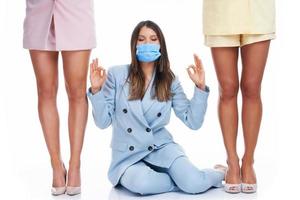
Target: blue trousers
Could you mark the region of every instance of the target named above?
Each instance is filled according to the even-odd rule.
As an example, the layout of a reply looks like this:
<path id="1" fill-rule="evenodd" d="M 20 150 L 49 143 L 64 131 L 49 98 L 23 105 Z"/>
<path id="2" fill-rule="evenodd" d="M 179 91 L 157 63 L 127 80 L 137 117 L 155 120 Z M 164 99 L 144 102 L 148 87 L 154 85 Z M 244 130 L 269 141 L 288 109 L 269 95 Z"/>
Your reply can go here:
<path id="1" fill-rule="evenodd" d="M 224 173 L 212 169 L 208 169 L 200 170 L 193 165 L 188 159 L 187 157 L 183 156 L 176 159 L 169 168 L 161 168 L 150 164 L 143 161 L 141 161 L 131 166 L 125 171 L 120 180 L 120 184 L 131 192 L 136 193 L 143 195 L 157 194 L 162 193 L 174 191 L 182 191 L 191 194 L 195 194 L 204 192 L 213 187 L 222 187 L 222 181 L 224 178 Z"/>

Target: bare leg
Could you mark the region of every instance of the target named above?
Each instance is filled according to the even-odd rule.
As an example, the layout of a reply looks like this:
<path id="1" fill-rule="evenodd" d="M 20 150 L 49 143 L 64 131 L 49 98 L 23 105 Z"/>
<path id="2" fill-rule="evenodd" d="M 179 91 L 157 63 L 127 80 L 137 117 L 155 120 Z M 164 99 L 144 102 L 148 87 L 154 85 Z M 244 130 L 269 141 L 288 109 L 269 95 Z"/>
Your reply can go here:
<path id="1" fill-rule="evenodd" d="M 245 153 L 243 157 L 242 170 L 241 169 L 243 182 L 248 183 L 256 183 L 255 174 L 253 168 L 254 157 L 254 153 L 257 142 L 260 127 L 262 116 L 262 104 L 260 92 L 261 90 L 261 84 L 266 63 L 269 49 L 270 41 L 264 41 L 244 46 L 241 48 L 241 52 L 243 68 L 241 80 L 241 87 L 243 99 L 242 116 L 242 121 L 244 137 L 245 147 Z"/>
<path id="2" fill-rule="evenodd" d="M 239 160 L 236 148 L 236 144 L 238 127 L 238 119 L 237 96 L 239 87 L 238 66 L 237 68 L 238 54 L 238 47 L 223 47 L 221 48 L 212 48 L 211 50 L 217 76 L 219 84 L 219 100 L 218 111 L 219 119 L 224 141 L 225 146 L 227 154 L 227 158 L 228 168 L 225 180 L 226 180 L 226 183 L 231 183 L 233 184 L 240 183 L 240 173 Z"/>
<path id="3" fill-rule="evenodd" d="M 85 51 L 66 51 L 62 52 L 64 69 L 65 83 L 69 101 L 69 115 L 68 119 L 69 133 L 71 155 L 69 163 L 68 178 L 68 186 L 73 186 L 77 187 L 81 185 L 80 178 L 80 157 L 83 144 L 85 130 L 87 121 L 88 111 L 88 104 L 86 96 L 86 89 L 87 75 L 90 53 L 90 49 Z"/>
<path id="4" fill-rule="evenodd" d="M 30 53 L 31 58 L 36 78 L 38 95 L 38 107 L 39 117 L 42 128 L 50 157 L 53 170 L 53 186 L 56 187 L 65 186 L 65 172 L 62 161 L 61 156 L 60 148 L 59 131 L 59 117 L 56 102 L 57 91 L 58 85 L 58 52 L 50 51 L 41 51 L 31 50 Z"/>

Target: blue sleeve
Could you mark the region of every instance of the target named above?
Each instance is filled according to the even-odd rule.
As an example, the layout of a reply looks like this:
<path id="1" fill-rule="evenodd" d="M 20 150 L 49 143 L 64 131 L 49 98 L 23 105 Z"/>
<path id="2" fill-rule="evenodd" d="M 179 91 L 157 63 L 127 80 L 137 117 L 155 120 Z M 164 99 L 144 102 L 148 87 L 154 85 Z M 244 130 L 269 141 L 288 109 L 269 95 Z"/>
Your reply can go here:
<path id="1" fill-rule="evenodd" d="M 176 115 L 185 125 L 194 130 L 198 129 L 202 126 L 207 107 L 207 101 L 209 94 L 209 88 L 206 86 L 205 92 L 195 86 L 194 89 L 194 94 L 191 100 L 187 98 L 179 81 L 177 77 L 173 82 L 172 85 L 172 91 L 173 95 L 172 100 L 172 106 L 174 111 Z"/>
<path id="2" fill-rule="evenodd" d="M 92 112 L 95 124 L 101 129 L 104 129 L 110 126 L 115 112 L 115 101 L 116 87 L 116 83 L 115 78 L 111 70 L 108 70 L 107 74 L 107 78 L 105 82 L 100 91 L 93 95 L 90 90 L 88 91 L 87 95 L 92 105 Z"/>

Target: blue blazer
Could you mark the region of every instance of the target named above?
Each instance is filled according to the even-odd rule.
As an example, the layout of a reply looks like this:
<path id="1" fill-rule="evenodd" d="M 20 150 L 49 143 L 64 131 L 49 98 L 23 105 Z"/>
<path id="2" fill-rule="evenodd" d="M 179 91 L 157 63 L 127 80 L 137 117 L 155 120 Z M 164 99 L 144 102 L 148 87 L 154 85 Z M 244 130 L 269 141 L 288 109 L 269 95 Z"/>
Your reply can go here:
<path id="1" fill-rule="evenodd" d="M 175 78 L 171 86 L 172 97 L 169 101 L 161 102 L 151 98 L 154 91 L 153 83 L 155 72 L 153 75 L 148 88 L 142 100 L 128 100 L 129 96 L 129 84 L 127 80 L 129 69 L 129 65 L 111 67 L 107 73 L 107 79 L 101 90 L 94 95 L 89 91 L 87 95 L 91 102 L 92 106 L 94 120 L 97 126 L 101 129 L 108 128 L 112 123 L 113 132 L 111 144 L 112 152 L 112 158 L 108 174 L 109 179 L 114 186 L 118 184 L 120 178 L 126 169 L 130 166 L 139 161 L 144 160 L 157 166 L 168 168 L 177 157 L 185 156 L 184 150 L 178 144 L 174 142 L 172 136 L 165 127 L 169 122 L 172 107 L 177 116 L 185 125 L 194 130 L 199 129 L 203 122 L 207 106 L 207 100 L 209 92 L 207 86 L 205 91 L 201 90 L 195 86 L 193 99 L 189 100 L 185 94 L 178 79 Z"/>

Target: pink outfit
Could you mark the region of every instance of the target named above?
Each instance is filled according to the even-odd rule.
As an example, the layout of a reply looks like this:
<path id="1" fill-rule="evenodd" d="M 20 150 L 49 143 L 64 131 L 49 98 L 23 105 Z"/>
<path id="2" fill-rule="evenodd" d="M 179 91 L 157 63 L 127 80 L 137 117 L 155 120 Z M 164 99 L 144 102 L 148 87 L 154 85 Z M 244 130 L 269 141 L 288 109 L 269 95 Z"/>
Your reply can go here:
<path id="1" fill-rule="evenodd" d="M 24 22 L 24 30 L 23 47 L 27 49 L 41 50 L 58 51 L 64 50 L 66 51 L 91 49 L 96 47 L 95 26 L 93 8 L 93 0 L 26 0 L 27 7 L 26 10 L 26 16 Z"/>

